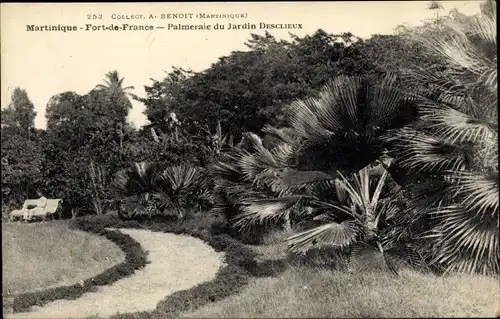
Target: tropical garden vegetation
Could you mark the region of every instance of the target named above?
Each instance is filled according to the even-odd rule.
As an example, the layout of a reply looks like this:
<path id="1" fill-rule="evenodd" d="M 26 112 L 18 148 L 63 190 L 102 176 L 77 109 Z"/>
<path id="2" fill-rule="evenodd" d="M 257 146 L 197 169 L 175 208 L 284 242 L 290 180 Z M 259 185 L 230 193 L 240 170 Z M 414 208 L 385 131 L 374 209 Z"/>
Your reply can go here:
<path id="1" fill-rule="evenodd" d="M 466 16 L 456 11 L 430 20 L 418 27 L 402 27 L 393 35 L 379 35 L 363 40 L 350 33 L 330 34 L 322 30 L 303 37 L 292 35 L 290 40 L 277 40 L 269 33 L 262 35 L 251 34 L 246 51 L 232 52 L 200 73 L 175 67 L 165 78 L 147 85 L 145 98 L 132 94 L 117 70 L 106 73 L 104 81 L 83 96 L 71 91 L 52 96 L 46 107 L 47 129 L 34 128 L 35 111 L 26 91 L 18 88 L 13 92 L 11 104 L 2 111 L 2 216 L 28 198 L 43 196 L 64 199 L 60 218 L 105 214 L 114 210 L 124 220 L 161 220 L 165 223 L 208 215 L 217 216 L 218 228 L 240 240 L 258 242 L 266 231 L 279 228 L 291 234 L 285 240 L 291 253 L 300 254 L 319 248 L 332 248 L 347 261 L 351 272 L 377 258 L 396 275 L 403 265 L 440 272 L 498 274 L 500 269 L 496 28 L 496 2 L 487 0 L 478 15 Z M 149 124 L 138 129 L 127 121 L 131 98 L 143 102 Z"/>

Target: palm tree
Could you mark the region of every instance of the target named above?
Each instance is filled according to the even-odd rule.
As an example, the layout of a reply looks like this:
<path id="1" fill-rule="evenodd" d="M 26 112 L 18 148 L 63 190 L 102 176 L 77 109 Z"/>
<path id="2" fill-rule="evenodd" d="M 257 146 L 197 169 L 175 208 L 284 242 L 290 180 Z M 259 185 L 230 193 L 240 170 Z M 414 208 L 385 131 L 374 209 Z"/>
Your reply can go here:
<path id="1" fill-rule="evenodd" d="M 124 78 L 119 75 L 118 71 L 114 70 L 107 73 L 105 77 L 104 84 L 98 84 L 94 89 L 104 91 L 119 108 L 121 113 L 127 114 L 128 110 L 132 108 L 132 105 L 130 101 L 127 96 L 131 96 L 134 97 L 135 95 L 127 91 L 135 89 L 131 86 L 123 87 Z M 119 124 L 118 132 L 120 136 L 120 150 L 123 150 L 124 123 L 120 122 Z"/>
<path id="2" fill-rule="evenodd" d="M 439 10 L 445 9 L 439 1 L 432 1 L 427 5 L 427 9 L 432 11 L 436 11 L 436 17 L 435 15 L 436 23 L 437 24 L 439 24 Z"/>
<path id="3" fill-rule="evenodd" d="M 112 184 L 117 200 L 125 211 L 119 211 L 122 216 L 172 216 L 182 219 L 191 211 L 197 211 L 210 209 L 213 202 L 210 190 L 210 181 L 204 169 L 187 165 L 171 166 L 166 166 L 156 163 L 142 162 L 133 164 L 130 168 L 121 171 L 116 175 Z"/>
<path id="4" fill-rule="evenodd" d="M 96 89 L 100 90 L 104 90 L 113 95 L 116 91 L 120 94 L 131 94 L 126 91 L 131 90 L 135 88 L 132 86 L 123 87 L 124 77 L 120 78 L 118 71 L 114 70 L 109 72 L 108 72 L 105 77 L 104 84 L 100 84 L 96 86 Z"/>
<path id="5" fill-rule="evenodd" d="M 286 112 L 287 123 L 302 142 L 296 158 L 298 170 L 330 172 L 335 175 L 337 170 L 347 172 L 356 172 L 379 158 L 389 146 L 380 138 L 387 130 L 400 127 L 412 121 L 416 115 L 412 97 L 396 86 L 397 78 L 392 75 L 388 75 L 377 84 L 365 77 L 339 76 L 330 81 L 321 92 L 318 98 L 312 98 L 296 101 L 291 104 Z"/>
<path id="6" fill-rule="evenodd" d="M 130 219 L 135 216 L 148 215 L 150 216 L 160 214 L 156 207 L 155 201 L 158 190 L 155 184 L 156 176 L 163 166 L 155 163 L 140 162 L 142 163 L 135 163 L 129 168 L 119 171 L 115 176 L 111 185 L 111 189 L 118 205 L 118 211 L 123 217 L 127 215 Z"/>
<path id="7" fill-rule="evenodd" d="M 395 87 L 395 77 L 389 76 L 376 85 L 364 79 L 357 77 L 339 76 L 328 83 L 318 97 L 296 101 L 287 108 L 288 129 L 266 128 L 266 133 L 273 135 L 278 141 L 271 149 L 266 148 L 258 136 L 246 133 L 247 149 L 231 157 L 228 162 L 219 163 L 218 176 L 222 177 L 223 187 L 230 190 L 236 199 L 237 213 L 233 220 L 234 226 L 244 229 L 251 225 L 293 218 L 302 220 L 318 215 L 315 221 L 322 223 L 289 238 L 290 248 L 295 251 L 304 251 L 316 245 L 325 244 L 336 247 L 347 248 L 360 241 L 376 244 L 377 250 L 383 253 L 384 247 L 377 237 L 379 220 L 393 205 L 385 204 L 386 200 L 381 198 L 382 189 L 386 182 L 388 174 L 384 169 L 374 191 L 370 165 L 383 157 L 385 147 L 390 147 L 390 143 L 384 143 L 382 136 L 386 130 L 405 125 L 413 119 L 413 98 Z M 266 185 L 267 192 L 236 186 L 246 182 L 253 186 Z M 390 161 L 384 163 L 385 168 L 390 166 Z M 319 197 L 319 192 L 328 196 Z"/>
<path id="8" fill-rule="evenodd" d="M 285 240 L 288 244 L 288 251 L 295 253 L 304 253 L 313 248 L 324 246 L 333 247 L 342 250 L 350 249 L 353 263 L 359 265 L 359 258 L 364 258 L 364 262 L 373 262 L 362 255 L 368 253 L 382 259 L 388 268 L 397 274 L 396 263 L 400 264 L 403 260 L 399 256 L 402 245 L 397 246 L 387 235 L 393 235 L 384 229 L 389 224 L 393 224 L 398 216 L 396 202 L 393 198 L 386 196 L 390 178 L 386 169 L 381 172 L 370 165 L 364 168 L 357 173 L 345 176 L 339 171 L 340 178 L 330 179 L 324 178 L 306 183 L 301 189 L 295 188 L 285 189 L 284 195 L 272 197 L 259 195 L 251 192 L 240 192 L 239 200 L 242 204 L 239 211 L 232 220 L 234 227 L 245 230 L 252 225 L 281 220 L 288 220 L 292 217 L 297 223 L 295 228 L 297 232 Z M 415 252 L 406 250 L 408 262 L 419 262 L 419 256 Z"/>
<path id="9" fill-rule="evenodd" d="M 496 23 L 496 3 L 491 1 L 492 12 L 486 12 L 448 25 L 447 33 L 421 35 L 417 40 L 448 61 L 447 71 L 443 72 L 413 73 L 419 81 L 427 84 L 426 92 L 418 98 L 420 116 L 417 123 L 391 133 L 387 139 L 396 145 L 402 165 L 415 174 L 435 181 L 439 186 L 440 199 L 435 199 L 424 204 L 426 212 L 431 218 L 430 229 L 426 237 L 432 239 L 432 252 L 433 262 L 444 266 L 447 271 L 497 273 L 500 269 L 499 213 L 498 138 Z M 426 194 L 416 194 L 420 199 L 430 193 L 428 188 Z M 419 203 L 414 206 L 422 210 L 423 205 Z"/>
<path id="10" fill-rule="evenodd" d="M 260 178 L 269 177 L 276 182 L 280 180 L 273 177 L 279 176 L 288 187 L 299 186 L 310 179 L 315 180 L 321 177 L 331 179 L 337 176 L 337 171 L 355 173 L 380 158 L 391 145 L 381 138 L 386 131 L 409 123 L 415 118 L 414 97 L 406 94 L 395 87 L 396 77 L 389 75 L 378 84 L 374 84 L 364 78 L 359 77 L 339 76 L 328 83 L 321 92 L 320 97 L 294 101 L 286 110 L 286 117 L 290 127 L 278 129 L 273 127 L 266 127 L 262 130 L 277 141 L 271 150 L 266 148 L 258 136 L 248 132 L 242 142 L 250 150 L 236 155 L 240 162 L 235 169 L 247 175 L 247 181 L 253 180 L 260 173 Z"/>
<path id="11" fill-rule="evenodd" d="M 280 197 L 290 193 L 288 187 L 284 184 L 283 177 L 290 169 L 290 157 L 293 153 L 293 145 L 284 141 L 277 142 L 273 147 L 265 146 L 261 138 L 257 135 L 253 133 L 244 133 L 241 142 L 228 153 L 222 154 L 219 162 L 212 165 L 212 173 L 219 178 L 217 180 L 216 194 L 218 194 L 217 209 L 224 212 L 226 216 L 230 218 L 234 217 L 234 208 L 239 214 L 241 207 L 241 203 L 252 198 L 264 198 L 268 196 Z M 289 142 L 292 142 L 291 137 L 287 135 L 281 130 L 273 128 L 266 128 L 270 131 L 273 131 L 290 139 Z M 285 229 L 291 229 L 289 217 L 285 216 Z"/>

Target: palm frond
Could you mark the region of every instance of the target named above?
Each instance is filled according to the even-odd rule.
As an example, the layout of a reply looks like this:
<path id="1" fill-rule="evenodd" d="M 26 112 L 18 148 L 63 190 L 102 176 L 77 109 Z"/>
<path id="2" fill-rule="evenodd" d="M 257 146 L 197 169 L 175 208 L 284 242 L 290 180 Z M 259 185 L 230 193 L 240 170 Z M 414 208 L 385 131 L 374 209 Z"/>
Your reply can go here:
<path id="1" fill-rule="evenodd" d="M 481 14 L 472 18 L 470 23 L 451 21 L 446 22 L 446 25 L 450 31 L 447 35 L 430 33 L 416 37 L 416 40 L 422 43 L 440 56 L 446 58 L 450 65 L 462 68 L 468 72 L 476 75 L 487 86 L 496 91 L 497 72 L 496 61 L 496 51 L 493 50 L 496 45 L 496 14 Z"/>
<path id="2" fill-rule="evenodd" d="M 470 26 L 463 23 L 458 23 L 451 21 L 446 24 L 453 32 L 454 37 L 450 37 L 446 39 L 434 37 L 430 34 L 420 40 L 427 45 L 430 49 L 442 56 L 447 57 L 450 64 L 462 67 L 478 75 L 482 75 L 484 72 L 497 67 L 492 67 L 493 61 L 489 61 L 479 52 L 471 41 L 471 36 L 476 36 L 489 42 L 496 43 L 496 16 L 492 17 L 483 15 L 472 18 L 474 19 Z"/>
<path id="3" fill-rule="evenodd" d="M 295 154 L 295 150 L 293 145 L 288 144 L 284 143 L 279 143 L 281 144 L 276 145 L 271 149 L 271 153 L 273 157 L 275 160 L 277 166 L 283 168 L 291 167 L 291 160 Z"/>
<path id="4" fill-rule="evenodd" d="M 404 125 L 412 121 L 415 116 L 415 105 L 416 97 L 408 94 L 396 87 L 396 77 L 390 74 L 380 83 L 371 83 L 366 77 L 338 76 L 329 81 L 321 91 L 318 97 L 294 102 L 285 110 L 289 125 L 303 141 L 296 156 L 298 168 L 302 170 L 316 170 L 325 171 L 346 170 L 357 171 L 377 159 L 383 151 L 383 141 L 380 137 L 386 130 Z M 365 153 L 363 157 L 357 156 L 361 152 Z"/>
<path id="5" fill-rule="evenodd" d="M 388 175 L 388 171 L 384 169 L 382 175 L 378 180 L 377 185 L 371 197 L 370 205 L 373 207 L 377 207 L 379 203 L 381 196 L 383 188 L 386 184 L 386 182 Z M 369 188 L 369 184 L 368 183 L 367 188 Z"/>
<path id="6" fill-rule="evenodd" d="M 201 174 L 200 170 L 196 167 L 189 166 L 185 165 L 180 165 L 176 166 L 171 166 L 166 168 L 161 172 L 158 173 L 157 178 L 164 180 L 168 183 L 168 187 L 175 191 L 176 191 L 182 188 L 188 188 L 194 185 L 198 182 Z"/>
<path id="7" fill-rule="evenodd" d="M 323 201 L 335 199 L 335 195 L 337 196 L 338 202 L 342 204 L 346 202 L 345 200 L 347 196 L 344 189 L 335 185 L 340 181 L 337 179 L 329 178 L 308 183 L 306 187 L 309 194 L 318 200 L 323 200 Z"/>
<path id="8" fill-rule="evenodd" d="M 387 130 L 395 128 L 411 122 L 416 115 L 415 112 L 417 97 L 416 95 L 407 93 L 406 90 L 402 89 L 397 86 L 397 77 L 392 74 L 388 74 L 381 82 L 371 86 L 369 89 L 370 101 L 369 114 L 366 129 L 374 132 L 370 133 L 375 136 L 382 133 Z"/>
<path id="9" fill-rule="evenodd" d="M 226 155 L 226 161 L 219 161 L 211 165 L 210 169 L 213 175 L 218 177 L 223 180 L 228 180 L 232 182 L 243 182 L 243 173 L 239 169 L 236 163 L 237 161 L 235 157 L 230 157 Z"/>
<path id="10" fill-rule="evenodd" d="M 498 273 L 500 264 L 500 251 L 498 210 L 493 216 L 489 215 L 478 216 L 478 214 L 458 205 L 453 205 L 444 208 L 435 212 L 435 216 L 441 220 L 441 224 L 432 230 L 438 249 L 433 260 L 433 264 L 437 262 L 446 265 L 448 271 L 471 272 L 484 272 L 489 271 L 493 273 Z"/>
<path id="11" fill-rule="evenodd" d="M 428 128 L 432 130 L 444 143 L 451 144 L 468 142 L 475 143 L 491 138 L 495 132 L 496 123 L 492 123 L 492 121 L 488 119 L 475 118 L 450 107 L 430 105 L 421 107 L 422 120 L 429 123 Z"/>
<path id="12" fill-rule="evenodd" d="M 246 133 L 242 136 L 249 148 L 249 151 L 241 151 L 238 155 L 238 164 L 243 174 L 247 181 L 253 181 L 258 174 L 265 170 L 277 170 L 281 168 L 281 163 L 278 162 L 273 153 L 264 146 L 260 137 L 252 133 Z"/>
<path id="13" fill-rule="evenodd" d="M 399 130 L 387 140 L 395 147 L 399 163 L 417 176 L 404 185 L 402 193 L 407 200 L 408 224 L 424 224 L 416 229 L 402 226 L 405 219 L 399 215 L 399 225 L 394 226 L 391 236 L 426 234 L 418 239 L 427 242 L 432 261 L 436 265 L 443 266 L 449 271 L 493 273 L 500 271 L 498 197 L 498 136 L 497 59 L 496 36 L 496 12 L 490 8 L 497 6 L 489 2 L 487 11 L 475 16 L 445 21 L 445 27 L 437 31 L 418 34 L 415 38 L 436 54 L 437 58 L 445 62 L 442 66 L 426 70 L 418 69 L 412 72 L 423 91 L 416 94 L 419 107 L 419 123 Z"/>
<path id="14" fill-rule="evenodd" d="M 293 131 L 292 129 L 282 128 L 278 128 L 268 125 L 266 125 L 262 130 L 262 132 L 270 135 L 274 137 L 279 139 L 282 142 L 291 145 L 293 145 L 297 143 L 297 137 L 293 136 Z"/>
<path id="15" fill-rule="evenodd" d="M 97 86 L 96 84 L 96 89 L 101 90 L 109 89 L 108 88 L 108 86 L 100 84 L 98 84 Z"/>
<path id="16" fill-rule="evenodd" d="M 440 138 L 422 131 L 409 128 L 400 129 L 397 134 L 389 138 L 396 142 L 396 147 L 400 148 L 399 156 L 401 157 L 400 164 L 405 167 L 418 171 L 434 171 L 459 170 L 463 168 L 467 159 L 466 154 L 469 149 L 469 145 L 447 143 Z"/>
<path id="17" fill-rule="evenodd" d="M 112 182 L 112 188 L 116 192 L 118 197 L 129 196 L 141 193 L 150 192 L 154 189 L 154 180 L 156 172 L 161 169 L 162 165 L 158 163 L 144 162 L 137 162 L 132 164 L 129 168 L 121 171 L 116 174 L 114 179 Z"/>
<path id="18" fill-rule="evenodd" d="M 314 220 L 322 220 L 324 216 L 329 219 L 338 217 L 342 215 L 346 216 L 350 218 L 356 219 L 361 221 L 363 219 L 362 212 L 358 212 L 354 206 L 350 205 L 344 205 L 329 201 L 324 201 L 313 199 L 309 199 L 308 203 L 312 209 L 313 207 L 317 211 L 326 211 L 326 213 L 315 217 Z"/>
<path id="19" fill-rule="evenodd" d="M 466 210 L 482 215 L 489 213 L 493 215 L 498 215 L 499 205 L 499 181 L 498 172 L 492 172 L 488 175 L 481 175 L 471 172 L 452 172 L 452 178 L 457 180 L 457 182 L 453 188 L 459 198 L 463 198 L 461 203 Z"/>
<path id="20" fill-rule="evenodd" d="M 338 181 L 337 186 L 345 190 L 349 195 L 350 200 L 359 207 L 366 207 L 370 204 L 368 203 L 369 199 L 366 193 L 366 187 L 361 186 L 361 178 L 356 174 L 353 175 L 356 186 L 352 185 L 346 177 L 340 173 L 339 174 L 342 179 Z"/>
<path id="21" fill-rule="evenodd" d="M 301 253 L 303 254 L 309 250 L 312 246 L 331 246 L 340 248 L 344 248 L 356 242 L 357 237 L 359 233 L 359 226 L 355 221 L 347 220 L 340 223 L 332 222 L 304 231 L 287 238 L 286 241 L 289 245 L 288 250 L 297 253 Z"/>
<path id="22" fill-rule="evenodd" d="M 302 196 L 292 195 L 292 196 L 276 198 L 260 199 L 252 199 L 246 198 L 241 201 L 243 211 L 232 220 L 233 227 L 243 229 L 256 225 L 279 220 L 287 217 L 293 210 L 298 208 L 301 200 L 302 200 Z"/>

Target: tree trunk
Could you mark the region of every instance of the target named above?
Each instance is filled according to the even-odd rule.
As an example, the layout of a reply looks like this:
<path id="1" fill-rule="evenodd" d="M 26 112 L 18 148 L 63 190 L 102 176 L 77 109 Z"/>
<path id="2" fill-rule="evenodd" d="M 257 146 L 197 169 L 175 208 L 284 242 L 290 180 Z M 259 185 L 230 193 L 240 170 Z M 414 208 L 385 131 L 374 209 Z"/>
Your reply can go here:
<path id="1" fill-rule="evenodd" d="M 365 223 L 366 235 L 366 240 L 369 241 L 374 238 L 375 238 L 377 234 L 378 222 L 377 218 L 376 218 L 374 209 L 371 207 L 366 207 L 366 219 Z"/>
<path id="2" fill-rule="evenodd" d="M 120 124 L 120 160 L 123 160 L 123 124 Z"/>
<path id="3" fill-rule="evenodd" d="M 285 231 L 290 232 L 292 231 L 291 222 L 289 214 L 287 214 L 285 218 L 284 226 L 283 226 Z"/>
<path id="4" fill-rule="evenodd" d="M 71 208 L 72 219 L 76 219 L 76 218 L 78 214 L 78 208 Z"/>
<path id="5" fill-rule="evenodd" d="M 178 140 L 178 130 L 177 126 L 174 126 L 174 140 L 177 144 Z"/>

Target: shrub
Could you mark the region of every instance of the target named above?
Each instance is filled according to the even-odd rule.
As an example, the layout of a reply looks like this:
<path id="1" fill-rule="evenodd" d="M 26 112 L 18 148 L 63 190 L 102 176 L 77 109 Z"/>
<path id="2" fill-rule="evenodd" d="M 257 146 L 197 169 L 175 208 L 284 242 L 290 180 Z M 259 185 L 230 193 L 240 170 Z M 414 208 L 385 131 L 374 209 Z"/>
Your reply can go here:
<path id="1" fill-rule="evenodd" d="M 158 216 L 173 216 L 179 218 L 184 218 L 188 214 L 194 211 L 206 210 L 210 208 L 212 204 L 211 180 L 204 168 L 186 165 L 168 166 L 159 163 L 147 162 L 135 163 L 129 168 L 118 173 L 112 184 L 115 194 L 124 205 L 124 215 L 133 218 L 143 216 L 149 217 Z M 118 206 L 120 213 L 122 208 Z"/>

